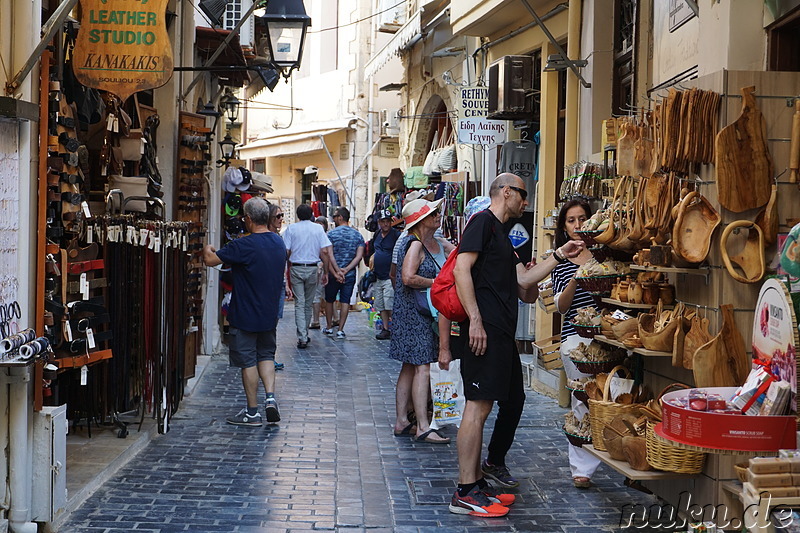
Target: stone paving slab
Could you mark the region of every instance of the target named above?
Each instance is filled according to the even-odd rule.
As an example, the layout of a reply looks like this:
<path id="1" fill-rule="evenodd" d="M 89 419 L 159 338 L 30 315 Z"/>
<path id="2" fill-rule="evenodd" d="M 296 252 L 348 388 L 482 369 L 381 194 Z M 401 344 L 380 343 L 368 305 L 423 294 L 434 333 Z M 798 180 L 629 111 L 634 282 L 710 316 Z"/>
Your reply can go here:
<path id="1" fill-rule="evenodd" d="M 618 530 L 623 505 L 656 503 L 654 498 L 625 487 L 621 475 L 602 466 L 590 490 L 572 488 L 561 425 L 564 411 L 550 398 L 528 390 L 525 413 L 507 464 L 521 483 L 517 500 L 506 518 L 486 519 L 450 514 L 447 505 L 456 486 L 457 464 L 455 441 L 448 446 L 421 443 L 393 435 L 394 387 L 400 364 L 387 357 L 388 342 L 375 340 L 364 313 L 350 314 L 346 340 L 329 339 L 314 330 L 307 350 L 295 348 L 293 307 L 287 304 L 286 315 L 279 325 L 277 359 L 286 364 L 286 370 L 278 373 L 277 392 L 282 422 L 258 428 L 230 426 L 224 420 L 239 410 L 245 401 L 238 370 L 228 368 L 226 355 L 212 358 L 193 394 L 182 402 L 180 411 L 172 418 L 170 433 L 157 437 L 69 517 L 59 530 L 67 532 L 276 532 L 331 531 L 380 533 L 385 532 L 502 532 L 515 531 L 583 533 Z M 491 415 L 485 438 L 487 442 L 494 419 Z M 456 430 L 451 427 L 443 431 L 454 438 Z"/>

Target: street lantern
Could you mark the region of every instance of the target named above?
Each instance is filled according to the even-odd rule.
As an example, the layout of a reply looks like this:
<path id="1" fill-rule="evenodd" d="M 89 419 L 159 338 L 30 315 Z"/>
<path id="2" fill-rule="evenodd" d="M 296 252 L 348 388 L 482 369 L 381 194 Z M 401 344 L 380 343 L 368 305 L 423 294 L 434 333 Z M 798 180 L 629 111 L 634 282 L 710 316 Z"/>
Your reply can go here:
<path id="1" fill-rule="evenodd" d="M 259 37 L 258 54 L 267 58 L 287 79 L 293 69 L 299 69 L 307 30 L 311 23 L 311 19 L 307 14 L 302 0 L 269 0 L 266 6 L 264 15 L 255 17 L 257 26 L 261 29 Z"/>
<path id="2" fill-rule="evenodd" d="M 222 140 L 218 142 L 221 152 L 223 161 L 226 166 L 229 161 L 233 158 L 236 144 L 238 144 L 232 138 L 228 129 L 225 136 Z"/>
<path id="3" fill-rule="evenodd" d="M 213 117 L 214 121 L 213 125 L 211 129 L 210 135 L 213 135 L 216 131 L 216 127 L 219 119 L 222 113 L 215 108 L 212 101 L 210 99 L 207 103 L 202 105 L 202 108 L 197 109 L 197 113 L 205 117 Z"/>
<path id="4" fill-rule="evenodd" d="M 226 117 L 231 124 L 235 123 L 238 117 L 240 102 L 232 92 L 228 89 L 224 95 L 220 99 L 219 105 L 223 112 L 225 113 Z"/>

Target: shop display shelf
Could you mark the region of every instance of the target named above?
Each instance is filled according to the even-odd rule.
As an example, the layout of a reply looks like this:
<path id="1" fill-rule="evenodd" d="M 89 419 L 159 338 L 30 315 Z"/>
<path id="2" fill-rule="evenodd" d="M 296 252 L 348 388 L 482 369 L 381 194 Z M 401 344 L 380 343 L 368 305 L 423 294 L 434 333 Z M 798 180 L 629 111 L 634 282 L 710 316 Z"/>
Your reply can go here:
<path id="1" fill-rule="evenodd" d="M 708 284 L 711 271 L 710 267 L 683 268 L 677 267 L 647 266 L 632 264 L 630 266 L 631 270 L 636 271 L 656 272 L 681 274 L 701 276 L 705 278 L 705 283 Z"/>
<path id="2" fill-rule="evenodd" d="M 630 348 L 626 346 L 621 342 L 616 340 L 610 339 L 603 335 L 596 335 L 594 339 L 603 343 L 622 348 L 641 355 L 649 357 L 672 357 L 672 352 L 664 352 L 651 350 L 644 348 Z"/>
<path id="3" fill-rule="evenodd" d="M 12 358 L 3 360 L 0 360 L 0 367 L 22 367 L 26 366 L 31 365 L 35 362 L 36 358 L 31 358 L 27 360 L 22 360 L 17 357 Z"/>
<path id="4" fill-rule="evenodd" d="M 610 304 L 616 306 L 624 308 L 635 309 L 643 309 L 648 310 L 656 306 L 655 305 L 642 303 L 642 304 L 623 302 L 615 299 L 607 298 L 602 298 L 602 302 Z M 661 307 L 665 310 L 669 310 L 675 307 L 672 305 L 665 305 Z"/>
<path id="5" fill-rule="evenodd" d="M 624 476 L 632 480 L 657 480 L 687 478 L 695 477 L 695 475 L 651 470 L 652 471 L 641 471 L 631 468 L 627 462 L 615 460 L 611 458 L 609 453 L 601 451 L 595 449 L 593 445 L 584 445 L 583 449 Z"/>

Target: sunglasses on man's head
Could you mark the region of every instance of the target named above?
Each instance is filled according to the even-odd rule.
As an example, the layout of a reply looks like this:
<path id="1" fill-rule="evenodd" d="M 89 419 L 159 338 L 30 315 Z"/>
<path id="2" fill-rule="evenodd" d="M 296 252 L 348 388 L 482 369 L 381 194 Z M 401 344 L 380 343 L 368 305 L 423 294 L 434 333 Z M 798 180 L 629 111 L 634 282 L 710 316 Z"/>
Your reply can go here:
<path id="1" fill-rule="evenodd" d="M 519 187 L 508 185 L 507 187 L 518 192 L 523 200 L 527 199 L 528 194 L 527 190 L 524 189 Z"/>

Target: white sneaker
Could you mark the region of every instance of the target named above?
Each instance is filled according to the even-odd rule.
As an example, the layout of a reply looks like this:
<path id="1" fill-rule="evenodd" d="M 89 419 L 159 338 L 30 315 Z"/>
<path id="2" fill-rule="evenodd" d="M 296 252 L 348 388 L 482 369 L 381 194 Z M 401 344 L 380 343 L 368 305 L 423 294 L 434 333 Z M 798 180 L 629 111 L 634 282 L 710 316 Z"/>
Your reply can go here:
<path id="1" fill-rule="evenodd" d="M 336 338 L 339 339 L 344 339 L 346 338 L 346 334 L 342 331 L 338 331 L 336 334 Z"/>

